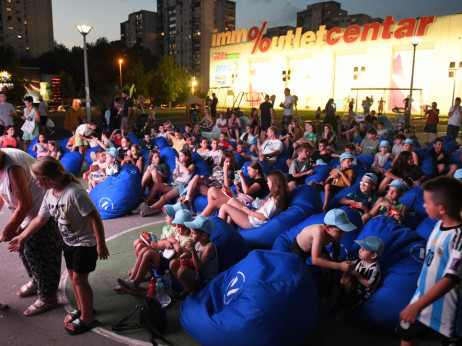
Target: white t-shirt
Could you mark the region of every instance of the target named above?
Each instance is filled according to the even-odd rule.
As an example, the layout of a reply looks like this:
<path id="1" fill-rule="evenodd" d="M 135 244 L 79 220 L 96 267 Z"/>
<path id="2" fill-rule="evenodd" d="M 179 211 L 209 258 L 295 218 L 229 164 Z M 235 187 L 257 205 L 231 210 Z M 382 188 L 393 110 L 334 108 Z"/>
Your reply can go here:
<path id="1" fill-rule="evenodd" d="M 217 127 L 219 126 L 217 125 L 223 126 L 227 126 L 228 122 L 229 121 L 225 118 L 221 119 L 222 118 L 218 118 L 216 121 Z"/>
<path id="2" fill-rule="evenodd" d="M 207 154 L 208 157 L 212 158 L 214 166 L 219 165 L 222 159 L 223 155 L 223 154 L 222 150 L 218 150 L 214 151 L 210 150 Z"/>
<path id="3" fill-rule="evenodd" d="M 4 126 L 11 126 L 14 124 L 13 121 L 12 117 L 6 113 L 9 112 L 16 113 L 16 112 L 12 104 L 8 103 L 4 103 L 6 104 L 0 104 L 0 119 L 4 124 Z"/>
<path id="4" fill-rule="evenodd" d="M 293 99 L 291 95 L 289 95 L 285 97 L 284 106 L 285 107 L 290 104 L 291 106 L 288 108 L 283 108 L 283 115 L 285 116 L 289 116 L 293 114 Z"/>
<path id="5" fill-rule="evenodd" d="M 39 103 L 38 111 L 40 116 L 47 116 L 48 105 L 47 102 L 43 101 Z"/>
<path id="6" fill-rule="evenodd" d="M 448 125 L 460 126 L 461 124 L 462 114 L 460 106 L 459 108 L 455 110 L 451 117 L 449 117 L 448 121 Z M 449 111 L 449 112 L 453 111 L 456 107 L 457 106 L 452 106 Z"/>
<path id="7" fill-rule="evenodd" d="M 89 247 L 97 245 L 96 239 L 91 220 L 88 216 L 96 207 L 93 201 L 83 187 L 74 183 L 70 183 L 62 193 L 58 196 L 53 196 L 53 189 L 47 190 L 38 214 L 42 217 L 53 217 L 57 223 L 65 244 L 72 246 L 82 246 Z"/>
<path id="8" fill-rule="evenodd" d="M 272 140 L 271 139 L 267 139 L 262 145 L 261 154 L 269 154 L 275 152 L 275 151 L 279 151 L 279 155 L 275 156 L 269 157 L 267 158 L 269 166 L 276 164 L 278 157 L 282 152 L 283 150 L 283 144 L 280 140 L 276 139 Z"/>
<path id="9" fill-rule="evenodd" d="M 78 134 L 83 135 L 81 136 L 87 137 L 91 135 L 92 134 L 92 130 L 89 128 L 89 124 L 82 124 L 78 126 L 75 133 Z"/>
<path id="10" fill-rule="evenodd" d="M 265 216 L 268 221 L 274 216 L 279 212 L 276 205 L 273 197 L 270 197 L 263 206 L 259 209 L 255 210 L 255 212 L 261 213 Z M 250 227 L 253 228 L 258 227 L 266 223 L 267 221 L 261 220 L 257 218 L 250 215 L 248 216 Z"/>

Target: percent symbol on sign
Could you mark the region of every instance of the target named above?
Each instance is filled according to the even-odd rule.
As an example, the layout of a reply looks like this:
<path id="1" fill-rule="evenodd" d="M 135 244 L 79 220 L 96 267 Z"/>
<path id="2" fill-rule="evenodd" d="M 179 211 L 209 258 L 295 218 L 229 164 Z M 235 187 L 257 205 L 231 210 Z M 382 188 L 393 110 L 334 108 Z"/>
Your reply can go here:
<path id="1" fill-rule="evenodd" d="M 255 43 L 251 54 L 254 54 L 257 49 L 257 48 L 263 53 L 267 51 L 270 47 L 272 41 L 268 38 L 261 39 L 267 24 L 265 21 L 260 29 L 259 28 L 255 26 L 251 28 L 248 34 L 248 37 L 250 41 L 254 41 L 255 39 Z"/>

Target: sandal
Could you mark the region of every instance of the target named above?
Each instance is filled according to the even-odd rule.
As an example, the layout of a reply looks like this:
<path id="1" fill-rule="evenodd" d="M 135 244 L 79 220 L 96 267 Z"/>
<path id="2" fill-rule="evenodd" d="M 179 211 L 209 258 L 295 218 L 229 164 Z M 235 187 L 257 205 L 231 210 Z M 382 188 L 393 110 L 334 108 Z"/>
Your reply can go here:
<path id="1" fill-rule="evenodd" d="M 0 310 L 5 310 L 9 309 L 9 308 L 8 304 L 4 304 L 0 303 Z"/>
<path id="2" fill-rule="evenodd" d="M 118 293 L 119 294 L 125 294 L 127 293 L 124 288 L 121 287 L 121 286 L 118 286 L 114 287 L 114 292 Z"/>
<path id="3" fill-rule="evenodd" d="M 36 283 L 32 280 L 22 286 L 17 292 L 17 295 L 20 297 L 28 297 L 37 294 L 38 287 Z"/>
<path id="4" fill-rule="evenodd" d="M 65 325 L 69 323 L 70 323 L 75 320 L 81 316 L 81 311 L 77 309 L 72 309 L 74 310 L 69 311 L 68 315 L 65 317 L 64 322 Z"/>
<path id="5" fill-rule="evenodd" d="M 51 302 L 46 302 L 40 299 L 39 298 L 36 302 L 29 306 L 25 312 L 24 310 L 24 315 L 27 316 L 31 316 L 46 312 L 54 308 L 58 305 L 57 301 Z"/>
<path id="6" fill-rule="evenodd" d="M 89 325 L 85 325 L 85 323 L 79 318 L 76 319 L 70 323 L 66 324 L 65 329 L 70 335 L 77 335 L 88 331 L 95 327 L 98 322 L 96 319 L 91 323 Z"/>

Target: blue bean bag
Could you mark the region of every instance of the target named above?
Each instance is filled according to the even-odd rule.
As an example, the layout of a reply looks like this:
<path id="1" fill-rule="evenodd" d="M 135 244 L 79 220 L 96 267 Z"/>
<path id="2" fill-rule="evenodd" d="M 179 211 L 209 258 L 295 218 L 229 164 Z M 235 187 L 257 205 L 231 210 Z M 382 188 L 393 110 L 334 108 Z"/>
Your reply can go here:
<path id="1" fill-rule="evenodd" d="M 37 154 L 36 151 L 33 151 L 33 148 L 36 143 L 37 145 L 38 137 L 35 137 L 29 146 L 27 150 L 27 153 L 32 156 L 32 157 L 37 158 Z"/>
<path id="2" fill-rule="evenodd" d="M 143 156 L 144 162 L 144 167 L 145 167 L 150 164 L 152 163 L 148 161 L 150 160 L 149 159 L 150 151 L 146 149 L 141 149 L 140 151 L 142 158 Z"/>
<path id="3" fill-rule="evenodd" d="M 447 136 L 443 136 L 439 138 L 442 138 L 443 140 L 443 149 L 447 151 L 450 155 L 456 150 L 460 147 L 458 143 L 451 138 Z M 433 148 L 434 141 L 431 141 L 427 147 L 429 149 Z"/>
<path id="4" fill-rule="evenodd" d="M 59 149 L 63 155 L 68 152 L 70 152 L 70 151 L 66 146 L 68 143 L 71 137 L 70 137 L 63 139 L 58 142 L 58 145 Z"/>
<path id="5" fill-rule="evenodd" d="M 419 160 L 419 165 L 423 172 L 424 172 L 428 179 L 430 179 L 436 176 L 436 168 L 435 163 L 433 159 L 428 153 L 425 149 L 416 149 L 418 150 L 413 150 L 417 153 Z"/>
<path id="6" fill-rule="evenodd" d="M 432 232 L 438 220 L 432 219 L 428 217 L 419 223 L 420 224 L 416 227 L 415 232 L 418 234 L 423 238 L 427 240 Z"/>
<path id="7" fill-rule="evenodd" d="M 269 172 L 269 168 L 266 162 L 264 161 L 260 161 L 261 165 L 262 165 L 262 169 L 264 174 L 268 174 Z M 250 162 L 251 161 L 246 161 L 241 168 L 245 177 L 248 177 L 247 167 Z"/>
<path id="8" fill-rule="evenodd" d="M 92 153 L 99 149 L 103 149 L 99 146 L 95 146 L 97 147 L 88 148 L 88 149 L 85 155 L 85 161 L 88 168 L 93 162 L 92 158 L 91 157 L 91 153 Z M 104 152 L 104 149 L 103 150 Z"/>
<path id="9" fill-rule="evenodd" d="M 311 182 L 318 183 L 325 182 L 325 181 L 329 175 L 330 170 L 332 169 L 327 165 L 317 165 L 319 166 L 314 166 L 313 169 L 315 173 L 314 174 L 309 176 L 305 179 L 305 183 L 307 184 Z"/>
<path id="10" fill-rule="evenodd" d="M 137 167 L 131 164 L 123 165 L 119 174 L 111 175 L 104 181 L 96 185 L 90 192 L 90 196 L 96 205 L 99 212 L 103 220 L 125 216 L 135 208 L 139 200 L 141 193 L 141 175 Z"/>
<path id="11" fill-rule="evenodd" d="M 399 224 L 388 217 L 380 216 L 370 220 L 363 229 L 357 239 L 363 239 L 372 235 L 381 238 L 384 244 L 384 252 L 379 261 L 383 282 L 381 287 L 365 302 L 352 311 L 352 317 L 365 328 L 376 328 L 392 333 L 399 320 L 399 314 L 409 303 L 415 291 L 417 282 L 425 256 L 425 240 L 419 235 L 405 226 Z M 350 252 L 355 253 L 359 250 L 359 245 L 355 242 Z"/>
<path id="12" fill-rule="evenodd" d="M 371 167 L 373 164 L 375 159 L 375 155 L 367 155 L 361 154 L 356 157 L 357 162 L 361 167 L 367 171 L 370 171 Z"/>
<path id="13" fill-rule="evenodd" d="M 174 148 L 170 147 L 165 147 L 161 150 L 160 150 L 159 154 L 161 161 L 165 163 L 169 166 L 171 174 L 168 180 L 167 179 L 167 183 L 172 183 L 173 181 L 173 172 L 176 167 L 175 157 L 179 156 L 177 152 Z"/>
<path id="14" fill-rule="evenodd" d="M 256 228 L 244 229 L 239 228 L 239 231 L 245 240 L 249 249 L 261 248 L 266 249 L 271 249 L 276 238 L 284 231 L 296 225 L 311 215 L 322 211 L 322 204 L 319 191 L 316 187 L 305 185 L 301 185 L 291 191 L 289 205 L 288 209 L 277 215 L 261 226 Z"/>
<path id="15" fill-rule="evenodd" d="M 221 272 L 228 269 L 246 257 L 248 253 L 244 239 L 242 237 L 233 227 L 223 220 L 214 216 L 209 216 L 214 226 L 214 230 L 210 238 L 210 239 L 217 248 L 219 263 L 219 272 Z"/>
<path id="16" fill-rule="evenodd" d="M 159 137 L 154 140 L 155 144 L 159 149 L 160 150 L 161 150 L 166 147 L 168 147 L 168 141 L 167 139 L 163 137 Z"/>
<path id="17" fill-rule="evenodd" d="M 140 145 L 140 141 L 139 140 L 136 136 L 135 134 L 130 132 L 131 133 L 126 133 L 125 136 L 129 137 L 131 141 L 131 145 L 136 144 Z"/>
<path id="18" fill-rule="evenodd" d="M 195 175 L 203 175 L 207 177 L 209 177 L 211 174 L 210 166 L 208 164 L 200 155 L 196 153 L 192 153 L 192 157 L 193 163 L 195 166 Z"/>
<path id="19" fill-rule="evenodd" d="M 255 250 L 236 265 L 219 275 L 201 291 L 185 300 L 180 307 L 180 322 L 183 330 L 203 345 L 305 345 L 310 343 L 319 331 L 320 325 L 320 299 L 313 277 L 307 267 L 293 254 L 278 252 Z"/>
<path id="20" fill-rule="evenodd" d="M 245 157 L 238 153 L 234 153 L 235 158 L 239 168 L 240 169 L 247 160 L 246 161 Z"/>
<path id="21" fill-rule="evenodd" d="M 78 152 L 74 151 L 76 152 L 68 152 L 64 154 L 60 161 L 63 165 L 66 173 L 70 173 L 76 175 L 80 173 L 83 163 L 84 160 L 82 155 Z"/>

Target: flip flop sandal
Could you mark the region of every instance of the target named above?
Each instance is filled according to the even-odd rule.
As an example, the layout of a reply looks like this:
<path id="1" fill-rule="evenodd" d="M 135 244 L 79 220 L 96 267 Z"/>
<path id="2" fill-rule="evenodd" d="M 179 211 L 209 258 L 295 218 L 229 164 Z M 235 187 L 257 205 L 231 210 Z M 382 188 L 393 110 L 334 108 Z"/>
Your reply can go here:
<path id="1" fill-rule="evenodd" d="M 6 304 L 4 304 L 0 303 L 0 310 L 5 310 L 9 309 L 9 306 Z"/>
<path id="2" fill-rule="evenodd" d="M 31 316 L 43 313 L 48 311 L 56 307 L 59 304 L 56 302 L 50 303 L 43 301 L 39 298 L 34 304 L 30 305 L 26 311 L 24 313 L 25 316 Z"/>
<path id="3" fill-rule="evenodd" d="M 126 294 L 127 292 L 126 293 L 125 289 L 120 286 L 116 286 L 115 288 L 114 286 L 114 291 L 119 294 Z"/>
<path id="4" fill-rule="evenodd" d="M 17 295 L 20 297 L 28 297 L 37 294 L 38 287 L 36 283 L 32 280 L 22 286 L 17 292 Z"/>
<path id="5" fill-rule="evenodd" d="M 85 323 L 79 318 L 78 318 L 73 321 L 65 326 L 65 330 L 71 335 L 77 335 L 88 331 L 95 327 L 98 322 L 99 321 L 95 319 L 90 325 L 85 325 Z"/>
<path id="6" fill-rule="evenodd" d="M 81 311 L 77 309 L 72 309 L 65 318 L 64 320 L 64 324 L 66 324 L 70 323 L 75 320 L 81 316 Z"/>

